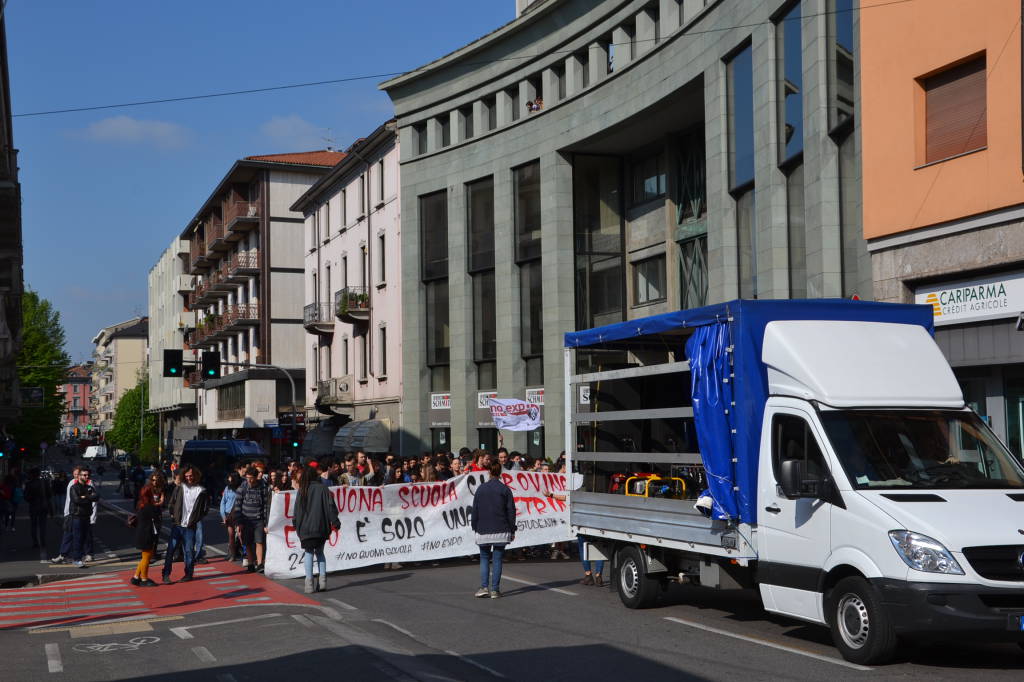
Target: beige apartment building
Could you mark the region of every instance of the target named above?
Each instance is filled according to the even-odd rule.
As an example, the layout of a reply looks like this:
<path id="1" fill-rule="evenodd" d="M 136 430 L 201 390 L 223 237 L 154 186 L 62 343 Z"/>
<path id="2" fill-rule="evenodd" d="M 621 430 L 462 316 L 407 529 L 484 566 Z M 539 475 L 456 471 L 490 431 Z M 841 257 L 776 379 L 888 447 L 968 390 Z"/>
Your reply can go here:
<path id="1" fill-rule="evenodd" d="M 149 317 L 137 317 L 101 329 L 92 340 L 95 346 L 91 393 L 89 410 L 91 422 L 97 426 L 102 435 L 112 428 L 114 413 L 117 403 L 126 391 L 136 386 L 147 362 L 148 334 Z"/>

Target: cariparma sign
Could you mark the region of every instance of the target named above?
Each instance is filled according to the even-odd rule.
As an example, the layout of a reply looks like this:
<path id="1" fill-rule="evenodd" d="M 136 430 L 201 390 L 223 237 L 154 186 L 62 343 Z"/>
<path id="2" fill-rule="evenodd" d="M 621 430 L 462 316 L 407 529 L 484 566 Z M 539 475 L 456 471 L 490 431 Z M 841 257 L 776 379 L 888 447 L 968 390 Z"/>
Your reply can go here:
<path id="1" fill-rule="evenodd" d="M 1024 308 L 1024 272 L 1017 272 L 984 278 L 920 286 L 915 291 L 915 302 L 932 306 L 934 319 L 936 326 L 992 319 L 1015 318 Z"/>

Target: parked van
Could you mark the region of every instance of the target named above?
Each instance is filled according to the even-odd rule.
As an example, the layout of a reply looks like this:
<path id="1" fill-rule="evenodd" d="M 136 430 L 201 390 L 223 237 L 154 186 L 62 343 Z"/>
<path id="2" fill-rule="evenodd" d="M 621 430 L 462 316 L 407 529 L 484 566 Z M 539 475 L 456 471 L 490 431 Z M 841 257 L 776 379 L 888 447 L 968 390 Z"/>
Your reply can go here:
<path id="1" fill-rule="evenodd" d="M 87 459 L 104 460 L 108 459 L 108 451 L 106 445 L 95 445 L 87 447 L 83 455 L 83 459 Z"/>
<path id="2" fill-rule="evenodd" d="M 716 588 L 757 588 L 766 611 L 826 626 L 844 659 L 861 664 L 883 663 L 893 655 L 900 639 L 1024 642 L 1024 467 L 966 404 L 956 379 L 935 341 L 931 307 L 840 300 L 740 301 L 686 310 L 566 334 L 566 392 L 574 407 L 567 414 L 566 449 L 582 484 L 569 495 L 571 524 L 584 541 L 588 559 L 611 559 L 614 585 L 625 607 L 651 607 L 671 582 Z"/>

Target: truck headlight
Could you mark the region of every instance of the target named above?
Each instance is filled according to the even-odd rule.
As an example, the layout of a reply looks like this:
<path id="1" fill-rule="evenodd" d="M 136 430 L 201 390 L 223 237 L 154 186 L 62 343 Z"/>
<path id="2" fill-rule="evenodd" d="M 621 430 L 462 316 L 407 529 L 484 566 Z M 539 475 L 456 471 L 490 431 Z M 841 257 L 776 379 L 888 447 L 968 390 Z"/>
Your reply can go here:
<path id="1" fill-rule="evenodd" d="M 949 551 L 938 541 L 928 536 L 904 530 L 894 530 L 889 532 L 890 539 L 895 549 L 905 563 L 913 569 L 924 572 L 964 575 L 964 571 Z"/>

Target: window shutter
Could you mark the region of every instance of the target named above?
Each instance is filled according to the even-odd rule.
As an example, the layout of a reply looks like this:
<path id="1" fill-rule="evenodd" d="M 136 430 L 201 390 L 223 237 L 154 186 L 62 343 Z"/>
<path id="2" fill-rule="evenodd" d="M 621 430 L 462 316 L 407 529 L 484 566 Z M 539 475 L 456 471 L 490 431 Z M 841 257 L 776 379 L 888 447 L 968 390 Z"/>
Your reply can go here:
<path id="1" fill-rule="evenodd" d="M 957 66 L 924 80 L 926 100 L 926 164 L 984 147 L 987 141 L 986 88 L 986 59 L 982 57 Z"/>

